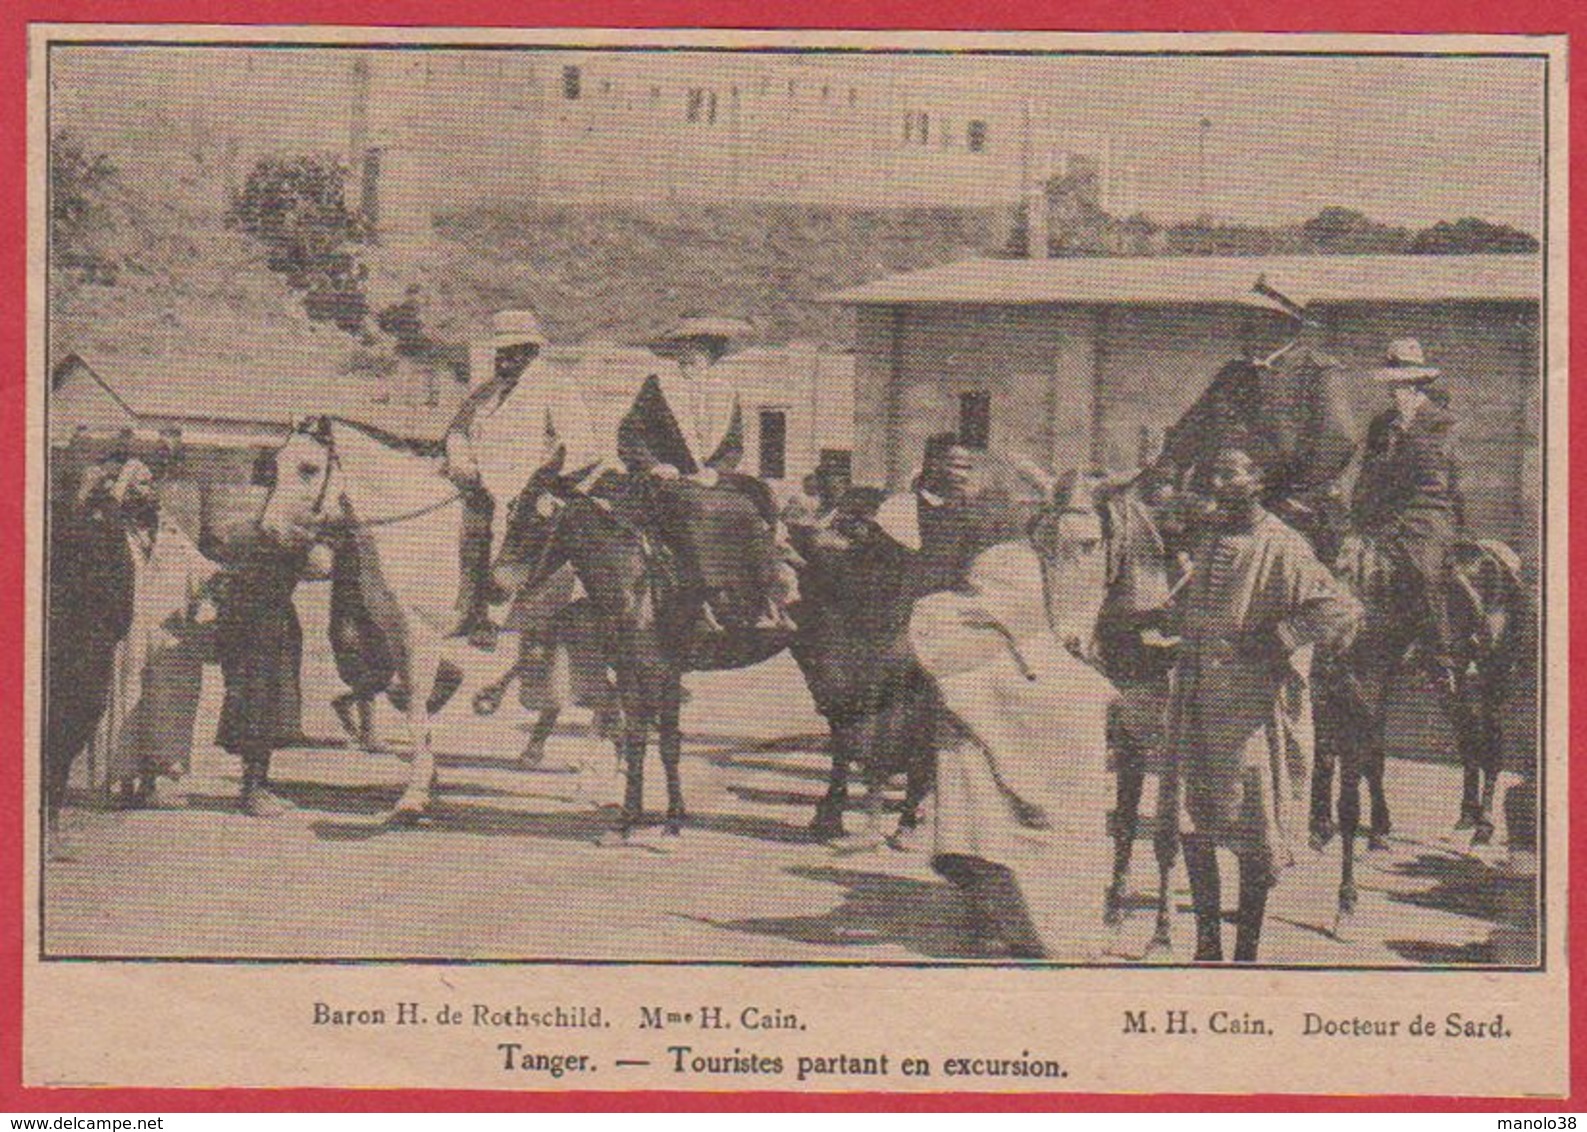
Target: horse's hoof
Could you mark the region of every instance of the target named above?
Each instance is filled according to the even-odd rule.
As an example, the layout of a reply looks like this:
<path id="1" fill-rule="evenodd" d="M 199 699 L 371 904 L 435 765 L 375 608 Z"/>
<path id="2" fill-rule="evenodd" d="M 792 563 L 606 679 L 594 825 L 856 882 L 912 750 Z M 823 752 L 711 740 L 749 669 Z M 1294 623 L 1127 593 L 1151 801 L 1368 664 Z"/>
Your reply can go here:
<path id="1" fill-rule="evenodd" d="M 1309 838 L 1310 848 L 1315 852 L 1321 852 L 1332 840 L 1335 834 L 1334 828 L 1330 825 L 1318 825 L 1311 828 Z"/>
<path id="2" fill-rule="evenodd" d="M 543 744 L 531 744 L 520 753 L 518 764 L 520 769 L 531 769 L 541 766 L 545 756 L 545 748 Z"/>
<path id="3" fill-rule="evenodd" d="M 1485 846 L 1491 844 L 1495 833 L 1495 828 L 1492 822 L 1484 820 L 1477 823 L 1472 837 L 1472 845 L 1477 846 Z"/>
<path id="4" fill-rule="evenodd" d="M 687 820 L 687 813 L 680 809 L 675 811 L 670 811 L 666 820 L 664 828 L 665 833 L 670 836 L 678 836 Z"/>
<path id="5" fill-rule="evenodd" d="M 472 707 L 475 714 L 481 716 L 489 716 L 495 714 L 500 708 L 503 697 L 501 692 L 489 689 L 485 689 L 476 694 L 472 701 Z"/>
<path id="6" fill-rule="evenodd" d="M 809 832 L 814 839 L 826 841 L 837 840 L 847 835 L 841 816 L 818 814 L 812 821 L 808 827 Z"/>
<path id="7" fill-rule="evenodd" d="M 1338 896 L 1338 905 L 1339 913 L 1343 916 L 1353 915 L 1356 909 L 1358 901 L 1357 889 L 1352 885 L 1345 885 L 1340 888 Z"/>
<path id="8" fill-rule="evenodd" d="M 1463 831 L 1476 828 L 1478 824 L 1478 820 L 1475 815 L 1467 811 L 1463 811 L 1452 828 L 1456 831 Z"/>
<path id="9" fill-rule="evenodd" d="M 1110 885 L 1105 889 L 1103 921 L 1106 926 L 1115 927 L 1123 922 L 1122 903 L 1122 894 L 1118 885 Z"/>
<path id="10" fill-rule="evenodd" d="M 1390 850 L 1390 845 L 1387 834 L 1376 832 L 1371 832 L 1368 838 L 1368 850 L 1381 852 Z"/>
<path id="11" fill-rule="evenodd" d="M 1166 925 L 1160 925 L 1150 940 L 1147 950 L 1147 955 L 1172 953 L 1172 941 L 1171 934 Z"/>

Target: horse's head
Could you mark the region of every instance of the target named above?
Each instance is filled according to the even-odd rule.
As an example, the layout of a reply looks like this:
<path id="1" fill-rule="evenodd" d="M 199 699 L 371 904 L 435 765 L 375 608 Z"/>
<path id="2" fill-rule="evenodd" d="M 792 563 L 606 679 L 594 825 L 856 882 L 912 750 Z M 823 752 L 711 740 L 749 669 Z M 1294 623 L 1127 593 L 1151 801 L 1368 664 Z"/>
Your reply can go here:
<path id="1" fill-rule="evenodd" d="M 1047 502 L 1038 512 L 1030 525 L 1030 540 L 1042 560 L 1049 621 L 1056 632 L 1089 648 L 1107 595 L 1109 578 L 1108 529 L 1099 491 L 1103 484 L 1100 478 L 1076 470 L 1058 478 Z"/>
<path id="2" fill-rule="evenodd" d="M 1520 559 L 1510 547 L 1493 539 L 1477 542 L 1462 542 L 1452 548 L 1448 562 L 1448 608 L 1458 652 L 1467 658 L 1481 662 L 1512 643 L 1521 629 L 1529 610 L 1529 600 Z"/>
<path id="3" fill-rule="evenodd" d="M 493 580 L 498 587 L 509 593 L 517 593 L 525 586 L 561 564 L 561 553 L 556 545 L 563 514 L 574 498 L 574 485 L 579 477 L 563 475 L 564 454 L 559 452 L 552 462 L 536 471 L 506 509 L 501 545 L 492 566 Z"/>
<path id="4" fill-rule="evenodd" d="M 299 424 L 283 445 L 273 453 L 273 459 L 260 462 L 269 493 L 259 520 L 260 529 L 269 537 L 284 545 L 304 545 L 317 541 L 326 525 L 337 516 L 332 513 L 339 503 L 339 493 L 334 489 L 335 461 L 329 421 L 325 418 L 313 418 Z"/>

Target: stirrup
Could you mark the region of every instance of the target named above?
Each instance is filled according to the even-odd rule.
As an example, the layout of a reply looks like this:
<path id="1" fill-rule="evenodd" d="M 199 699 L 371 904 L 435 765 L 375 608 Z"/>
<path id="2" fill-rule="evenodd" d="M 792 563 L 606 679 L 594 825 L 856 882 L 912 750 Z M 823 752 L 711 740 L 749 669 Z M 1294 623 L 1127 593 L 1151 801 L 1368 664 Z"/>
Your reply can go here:
<path id="1" fill-rule="evenodd" d="M 698 617 L 698 621 L 706 632 L 713 634 L 725 634 L 726 630 L 714 612 L 709 601 L 703 601 L 701 605 Z"/>

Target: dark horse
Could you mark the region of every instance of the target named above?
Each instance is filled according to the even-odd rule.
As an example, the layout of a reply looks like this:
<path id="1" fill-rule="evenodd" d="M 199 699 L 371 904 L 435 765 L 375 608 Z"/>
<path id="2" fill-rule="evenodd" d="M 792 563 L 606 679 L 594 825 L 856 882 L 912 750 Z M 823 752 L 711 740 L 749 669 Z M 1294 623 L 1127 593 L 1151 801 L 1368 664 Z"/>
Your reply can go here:
<path id="1" fill-rule="evenodd" d="M 680 773 L 682 676 L 685 672 L 743 667 L 763 660 L 790 646 L 792 633 L 776 631 L 699 632 L 699 597 L 688 594 L 640 521 L 633 500 L 620 479 L 612 489 L 587 495 L 572 488 L 580 477 L 564 475 L 559 461 L 537 473 L 509 507 L 503 544 L 495 567 L 498 584 L 512 593 L 537 584 L 563 565 L 571 563 L 605 631 L 605 652 L 614 674 L 622 727 L 618 744 L 626 771 L 626 787 L 618 828 L 625 835 L 644 821 L 643 771 L 650 729 L 656 730 L 667 786 L 666 832 L 677 834 L 686 816 Z"/>
<path id="2" fill-rule="evenodd" d="M 1360 787 L 1365 779 L 1370 801 L 1368 848 L 1385 849 L 1392 824 L 1384 788 L 1388 692 L 1412 674 L 1418 652 L 1417 627 L 1404 611 L 1415 607 L 1407 573 L 1371 537 L 1345 536 L 1333 563 L 1336 574 L 1351 586 L 1366 608 L 1363 626 L 1352 641 L 1318 655 L 1313 676 L 1317 752 L 1311 799 L 1312 845 L 1321 848 L 1336 831 L 1331 811 L 1333 778 L 1338 772 L 1337 829 L 1343 846 L 1338 906 L 1343 915 L 1354 911 L 1358 897 L 1354 876 L 1354 844 L 1360 825 Z M 1437 689 L 1438 700 L 1451 726 L 1463 768 L 1463 793 L 1456 829 L 1473 829 L 1473 844 L 1486 844 L 1493 838 L 1492 799 L 1503 756 L 1501 716 L 1528 615 L 1528 597 L 1514 552 L 1494 541 L 1464 542 L 1451 549 L 1444 581 L 1454 641 L 1454 687 Z"/>
<path id="3" fill-rule="evenodd" d="M 685 815 L 679 773 L 678 709 L 683 672 L 747 666 L 788 649 L 799 664 L 818 710 L 829 723 L 832 764 L 828 787 L 810 824 L 813 836 L 841 836 L 851 766 L 863 769 L 873 822 L 888 780 L 899 771 L 907 777 L 899 831 L 912 827 L 931 782 L 936 691 L 910 655 L 904 632 L 913 603 L 910 550 L 890 540 L 872 520 L 881 494 L 856 488 L 828 529 L 797 545 L 807 562 L 801 573 L 797 633 L 744 630 L 707 634 L 697 632 L 698 599 L 682 589 L 631 504 L 622 481 L 608 481 L 589 496 L 570 489 L 575 480 L 553 466 L 535 477 L 511 506 L 498 567 L 498 583 L 518 593 L 570 562 L 588 594 L 584 601 L 604 630 L 599 647 L 615 675 L 621 734 L 616 743 L 628 774 L 621 828 L 632 828 L 642 817 L 643 759 L 649 728 L 656 727 L 669 792 L 667 827 L 675 830 Z M 542 711 L 534 732 L 541 742 L 555 719 L 555 707 Z M 492 710 L 499 701 L 499 689 L 491 697 L 475 709 Z"/>

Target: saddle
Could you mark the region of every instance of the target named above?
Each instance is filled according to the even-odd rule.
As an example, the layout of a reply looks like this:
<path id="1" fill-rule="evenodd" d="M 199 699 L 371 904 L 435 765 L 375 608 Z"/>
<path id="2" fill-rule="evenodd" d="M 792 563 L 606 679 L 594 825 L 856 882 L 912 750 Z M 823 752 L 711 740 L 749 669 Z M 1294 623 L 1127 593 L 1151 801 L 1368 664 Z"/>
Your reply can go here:
<path id="1" fill-rule="evenodd" d="M 735 477 L 709 487 L 684 480 L 660 481 L 646 476 L 631 486 L 617 512 L 653 539 L 659 550 L 654 559 L 658 568 L 683 592 L 697 595 L 710 606 L 711 615 L 723 630 L 754 627 L 766 608 L 768 574 L 779 561 L 772 529 L 755 501 Z"/>

